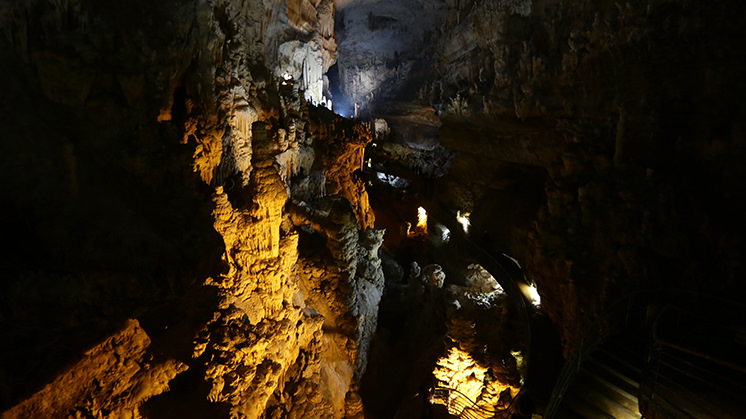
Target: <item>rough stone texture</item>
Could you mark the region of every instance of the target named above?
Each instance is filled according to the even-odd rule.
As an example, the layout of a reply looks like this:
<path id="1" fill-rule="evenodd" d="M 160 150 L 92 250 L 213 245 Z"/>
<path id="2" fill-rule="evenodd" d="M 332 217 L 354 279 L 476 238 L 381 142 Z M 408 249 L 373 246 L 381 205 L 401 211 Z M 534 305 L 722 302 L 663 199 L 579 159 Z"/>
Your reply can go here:
<path id="1" fill-rule="evenodd" d="M 458 390 L 466 395 L 479 406 L 490 411 L 508 406 L 520 389 L 525 371 L 519 370 L 520 365 L 515 355 L 525 351 L 526 336 L 512 324 L 511 315 L 508 302 L 502 290 L 492 276 L 478 265 L 470 265 L 465 275 L 466 286 L 450 285 L 445 290 L 446 317 L 449 340 L 446 353 L 440 358 L 434 371 L 434 376 L 438 381 L 438 385 Z"/>
<path id="2" fill-rule="evenodd" d="M 408 84 L 418 91 L 422 106 L 431 106 L 442 116 L 439 143 L 458 152 L 447 177 L 437 185 L 446 206 L 471 213 L 472 236 L 496 252 L 506 252 L 519 259 L 540 292 L 544 308 L 559 327 L 567 355 L 612 300 L 627 293 L 651 288 L 701 289 L 700 278 L 716 278 L 707 292 L 732 293 L 742 289 L 744 228 L 739 216 L 744 205 L 733 195 L 746 180 L 740 160 L 744 159 L 743 106 L 739 98 L 746 89 L 742 76 L 746 63 L 737 40 L 743 38 L 743 4 L 735 2 L 669 1 L 588 2 L 576 0 L 513 2 L 471 0 L 452 3 L 445 21 L 421 65 L 428 71 L 409 73 Z"/>
<path id="3" fill-rule="evenodd" d="M 367 127 L 321 112 L 311 118 L 302 93 L 316 89 L 335 57 L 332 1 L 218 1 L 196 0 L 102 5 L 85 2 L 0 2 L 4 33 L 0 41 L 2 63 L 2 122 L 9 140 L 2 143 L 2 157 L 4 229 L 17 245 L 4 261 L 9 276 L 2 281 L 2 417 L 340 417 L 361 413 L 355 382 L 364 369 L 367 347 L 375 326 L 382 279 L 378 253 L 382 232 L 363 229 L 374 224 L 363 185 L 351 175 L 362 163 L 362 150 L 371 137 Z M 335 225 L 321 230 L 336 251 L 330 265 L 317 268 L 341 289 L 326 289 L 325 299 L 306 301 L 301 290 L 302 268 L 314 262 L 298 252 L 302 228 L 293 225 L 285 210 L 288 201 L 313 203 L 324 196 L 344 208 Z M 280 83 L 275 66 L 286 42 L 321 59 L 287 86 Z M 350 327 L 325 327 L 344 318 Z M 318 311 L 328 311 L 328 321 Z"/>
<path id="4" fill-rule="evenodd" d="M 290 74 L 305 92 L 305 97 L 310 103 L 326 106 L 331 96 L 329 92 L 328 80 L 325 75 L 331 65 L 335 63 L 337 56 L 337 45 L 334 30 L 334 19 L 335 9 L 333 0 L 290 0 L 284 1 L 265 2 L 264 42 L 266 58 L 275 76 L 280 77 L 284 74 Z"/>
<path id="5" fill-rule="evenodd" d="M 71 371 L 93 364 L 106 367 L 69 388 L 71 396 L 47 407 L 93 416 L 333 416 L 361 414 L 354 380 L 362 370 L 378 291 L 377 240 L 363 184 L 356 176 L 371 129 L 307 107 L 301 89 L 314 102 L 324 101 L 324 71 L 335 62 L 332 1 L 171 0 L 118 2 L 6 0 L 0 2 L 0 127 L 1 227 L 10 249 L 2 253 L 0 406 L 44 416 L 44 395 L 61 395 Z M 744 270 L 744 205 L 738 193 L 744 185 L 744 72 L 742 2 L 647 0 L 589 2 L 580 0 L 401 2 L 365 2 L 357 15 L 344 0 L 346 32 L 365 36 L 386 32 L 386 43 L 365 38 L 367 48 L 341 65 L 340 76 L 355 101 L 376 103 L 377 98 L 419 101 L 389 121 L 402 145 L 435 147 L 434 136 L 457 152 L 449 173 L 435 188 L 449 207 L 471 213 L 472 237 L 494 251 L 507 251 L 521 261 L 542 295 L 543 307 L 559 327 L 568 354 L 614 296 L 655 287 L 696 290 L 711 294 L 742 295 Z M 130 392 L 112 386 L 117 375 L 133 373 L 135 366 L 96 350 L 117 341 L 132 348 L 132 362 L 160 373 L 134 373 L 139 384 Z M 326 225 L 312 212 L 293 222 L 286 210 L 287 203 L 317 211 L 334 201 L 335 225 Z M 283 86 L 276 76 L 292 71 L 294 82 Z M 89 404 L 75 394 L 96 394 Z M 413 25 L 419 15 L 432 24 Z"/>
<path id="6" fill-rule="evenodd" d="M 153 396 L 168 390 L 168 383 L 178 374 L 187 369 L 186 365 L 172 359 L 158 361 L 149 353 L 150 339 L 136 320 L 127 320 L 121 329 L 101 343 L 82 354 L 82 358 L 54 380 L 30 398 L 2 414 L 2 418 L 63 417 L 93 417 L 101 415 L 114 418 L 133 418 L 140 417 L 138 409 L 143 402 Z"/>
<path id="7" fill-rule="evenodd" d="M 323 140 L 315 145 L 318 157 L 317 164 L 327 169 L 325 173 L 326 183 L 326 193 L 332 195 L 338 194 L 348 200 L 354 208 L 360 229 L 372 228 L 374 224 L 374 215 L 370 206 L 367 193 L 362 180 L 355 172 L 362 170 L 365 147 L 373 138 L 371 130 L 368 124 L 361 125 L 349 119 L 343 119 L 335 115 L 330 123 L 331 113 L 319 109 L 316 113 L 311 113 L 309 130 L 315 137 Z"/>
<path id="8" fill-rule="evenodd" d="M 406 88 L 406 79 L 412 69 L 415 59 L 424 52 L 422 46 L 428 44 L 443 20 L 448 9 L 448 1 L 425 1 L 417 0 L 404 3 L 392 0 L 377 1 L 363 0 L 344 1 L 338 4 L 337 29 L 340 34 L 340 43 L 339 76 L 343 99 L 336 103 L 351 108 L 357 104 L 363 113 L 367 113 L 374 101 L 379 100 L 392 92 Z"/>
<path id="9" fill-rule="evenodd" d="M 302 259 L 298 267 L 302 292 L 307 304 L 317 309 L 324 318 L 321 360 L 321 387 L 327 391 L 336 416 L 344 413 L 348 389 L 356 388 L 367 364 L 367 354 L 370 341 L 376 330 L 378 305 L 383 291 L 383 275 L 378 250 L 383 241 L 383 231 L 370 229 L 358 233 L 355 215 L 347 201 L 340 198 L 324 198 L 315 207 L 301 206 L 290 206 L 290 214 L 294 224 L 310 226 L 313 230 L 305 245 L 301 246 Z M 317 247 L 316 240 L 325 244 L 323 251 Z"/>

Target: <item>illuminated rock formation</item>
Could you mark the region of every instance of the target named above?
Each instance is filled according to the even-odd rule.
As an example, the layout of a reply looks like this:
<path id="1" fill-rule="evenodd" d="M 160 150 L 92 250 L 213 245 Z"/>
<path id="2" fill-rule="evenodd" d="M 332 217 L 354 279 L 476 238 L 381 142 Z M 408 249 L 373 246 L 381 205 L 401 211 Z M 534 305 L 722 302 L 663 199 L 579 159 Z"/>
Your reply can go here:
<path id="1" fill-rule="evenodd" d="M 473 265 L 460 285 L 451 284 L 453 267 L 439 260 L 474 256 L 433 250 L 391 256 L 385 294 L 378 249 L 383 245 L 364 183 L 396 189 L 381 206 L 392 206 L 390 225 L 414 224 L 416 207 L 436 201 L 455 215 L 470 239 L 493 257 L 508 253 L 520 261 L 533 288 L 524 287 L 558 329 L 565 356 L 580 346 L 592 325 L 605 334 L 613 331 L 601 322 L 614 298 L 661 289 L 702 293 L 727 296 L 742 295 L 745 271 L 742 188 L 746 181 L 746 111 L 744 107 L 744 2 L 536 0 L 136 0 L 0 0 L 0 209 L 4 244 L 0 290 L 0 403 L 3 418 L 50 417 L 359 417 L 380 400 L 373 415 L 406 417 L 435 377 L 442 385 L 458 387 L 485 406 L 506 406 L 523 376 L 523 333 L 507 326 L 511 315 L 493 279 Z M 378 378 L 392 388 L 364 393 L 366 365 L 377 356 L 369 348 L 378 320 L 379 299 L 392 310 L 381 338 Z M 448 232 L 434 215 L 410 237 L 401 233 L 401 242 L 418 246 L 448 243 Z M 338 117 L 328 110 L 332 69 L 337 73 L 343 97 L 360 117 L 379 117 L 373 124 Z M 424 265 L 406 279 L 403 268 L 416 260 Z"/>
<path id="2" fill-rule="evenodd" d="M 146 400 L 168 390 L 168 383 L 178 374 L 186 370 L 186 365 L 173 359 L 155 360 L 148 350 L 151 342 L 148 336 L 136 320 L 128 320 L 119 330 L 104 341 L 82 354 L 81 359 L 41 390 L 28 399 L 2 414 L 2 418 L 59 417 L 63 414 L 72 417 L 85 416 L 94 412 L 106 412 L 107 417 L 139 417 L 138 407 Z"/>
<path id="3" fill-rule="evenodd" d="M 59 201 L 73 220 L 90 206 L 106 211 L 107 198 L 134 216 L 113 218 L 132 234 L 134 260 L 120 265 L 107 260 L 118 256 L 94 251 L 89 265 L 71 258 L 70 295 L 89 287 L 111 293 L 92 310 L 70 313 L 73 319 L 46 334 L 53 341 L 73 341 L 71 348 L 61 351 L 56 378 L 42 388 L 26 362 L 6 373 L 9 380 L 30 382 L 3 396 L 4 418 L 76 416 L 95 417 L 157 417 L 164 415 L 256 418 L 275 415 L 342 418 L 363 411 L 355 389 L 366 365 L 367 349 L 375 327 L 383 281 L 378 254 L 383 231 L 372 230 L 373 216 L 362 182 L 351 174 L 361 166 L 363 149 L 372 137 L 369 128 L 322 111 L 310 111 L 305 101 L 322 102 L 323 74 L 336 59 L 332 1 L 247 2 L 211 1 L 150 5 L 91 6 L 74 2 L 4 5 L 10 19 L 2 46 L 3 56 L 21 57 L 19 67 L 35 65 L 39 71 L 20 74 L 31 95 L 46 97 L 48 111 L 73 114 L 80 129 L 75 145 L 61 146 L 62 157 L 50 157 L 68 185 Z M 79 171 L 106 162 L 109 183 L 127 187 L 91 199 L 93 173 Z M 21 265 L 12 283 L 31 291 L 55 280 L 54 271 L 40 266 L 36 284 L 26 282 L 35 275 Z M 152 162 L 126 144 L 130 141 L 148 150 L 179 148 L 181 158 Z M 24 198 L 23 184 L 13 184 L 8 194 L 15 204 L 44 209 L 46 201 L 38 197 Z M 83 293 L 72 300 L 63 293 L 51 307 L 85 307 L 101 295 Z M 56 251 L 55 235 L 74 231 L 65 219 L 60 225 L 40 234 L 50 250 Z M 304 234 L 322 236 L 328 252 L 303 251 Z M 11 133 L 45 138 L 45 129 L 10 124 Z M 97 327 L 80 340 L 77 322 L 84 316 Z M 278 71 L 294 70 L 295 83 L 282 85 Z M 101 237 L 129 244 L 126 234 L 116 230 Z M 121 75 L 106 73 L 108 62 L 119 63 Z M 24 151 L 47 160 L 43 147 Z M 69 56 L 54 51 L 59 44 L 71 47 Z M 27 349 L 33 354 L 46 346 L 30 342 Z M 205 246 L 217 233 L 223 246 Z M 169 393 L 169 383 L 181 373 L 180 384 Z M 82 235 L 98 231 L 82 222 Z M 204 253 L 188 248 L 193 241 Z M 143 201 L 134 192 L 146 190 Z M 121 287 L 130 294 L 117 295 Z"/>
<path id="4" fill-rule="evenodd" d="M 289 0 L 269 3 L 266 7 L 268 20 L 265 24 L 268 28 L 265 37 L 265 43 L 268 63 L 272 63 L 272 71 L 276 77 L 289 76 L 304 91 L 306 100 L 312 104 L 331 108 L 328 81 L 325 75 L 331 65 L 335 63 L 337 56 L 337 47 L 334 29 L 334 20 L 335 8 L 333 0 Z"/>
<path id="5" fill-rule="evenodd" d="M 338 1 L 338 29 L 342 34 L 340 44 L 339 75 L 344 96 L 350 107 L 356 105 L 365 112 L 369 112 L 372 104 L 394 91 L 407 89 L 407 78 L 411 70 L 415 57 L 419 57 L 426 52 L 425 48 L 436 36 L 437 30 L 447 13 L 448 7 L 447 1 L 414 1 L 406 3 L 390 0 L 374 2 L 373 1 Z"/>
<path id="6" fill-rule="evenodd" d="M 526 348 L 527 336 L 510 324 L 515 322 L 502 289 L 493 277 L 478 264 L 469 265 L 465 274 L 466 286 L 449 285 L 446 289 L 445 298 L 449 340 L 446 353 L 438 360 L 433 371 L 438 386 L 450 392 L 435 393 L 434 402 L 449 406 L 450 413 L 460 415 L 464 409 L 473 409 L 476 417 L 492 417 L 496 411 L 507 408 L 522 386 L 525 373 L 520 355 Z"/>

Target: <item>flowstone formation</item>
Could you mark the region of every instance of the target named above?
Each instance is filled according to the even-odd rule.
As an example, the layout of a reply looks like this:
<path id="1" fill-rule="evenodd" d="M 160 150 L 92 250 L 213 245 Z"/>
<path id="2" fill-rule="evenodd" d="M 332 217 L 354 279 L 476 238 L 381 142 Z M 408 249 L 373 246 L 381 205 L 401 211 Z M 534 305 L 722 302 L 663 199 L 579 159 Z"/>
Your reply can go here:
<path id="1" fill-rule="evenodd" d="M 526 372 L 522 355 L 526 349 L 522 342 L 526 342 L 526 334 L 510 321 L 509 303 L 501 287 L 491 275 L 479 265 L 473 264 L 467 267 L 464 277 L 466 283 L 462 285 L 451 284 L 445 288 L 446 320 L 448 335 L 446 351 L 436 363 L 433 373 L 437 388 L 450 389 L 445 393 L 436 391 L 432 401 L 448 406 L 449 412 L 454 415 L 474 415 L 478 417 L 510 417 L 508 409 L 523 385 L 523 378 Z M 427 269 L 422 273 L 427 276 Z"/>
<path id="2" fill-rule="evenodd" d="M 327 71 L 337 60 L 337 45 L 334 25 L 335 5 L 333 0 L 291 0 L 285 1 L 265 2 L 265 30 L 269 35 L 266 40 L 265 49 L 267 63 L 273 66 L 272 70 L 276 77 L 281 77 L 285 80 L 297 80 L 304 93 L 305 98 L 310 104 L 332 108 Z"/>
<path id="3" fill-rule="evenodd" d="M 11 277 L 3 281 L 2 418 L 47 417 L 354 417 L 363 414 L 357 384 L 365 369 L 369 342 L 375 328 L 383 281 L 378 254 L 384 232 L 372 229 L 374 219 L 362 181 L 351 174 L 362 164 L 362 150 L 373 137 L 369 128 L 308 104 L 322 101 L 324 71 L 334 62 L 333 1 L 246 2 L 197 0 L 184 2 L 136 2 L 105 6 L 73 1 L 0 3 L 7 24 L 0 46 L 8 90 L 2 104 L 10 140 L 3 142 L 3 172 L 11 181 L 2 187 L 16 227 L 7 229 L 15 239 L 31 233 L 38 247 L 19 239 L 18 258 L 7 263 Z M 288 52 L 288 45 L 304 53 L 304 66 L 289 79 L 276 76 L 301 58 L 277 59 Z M 18 168 L 17 159 L 29 165 L 22 177 L 5 173 Z M 42 263 L 32 262 L 32 247 L 41 248 Z M 45 115 L 54 115 L 55 124 L 38 123 Z"/>

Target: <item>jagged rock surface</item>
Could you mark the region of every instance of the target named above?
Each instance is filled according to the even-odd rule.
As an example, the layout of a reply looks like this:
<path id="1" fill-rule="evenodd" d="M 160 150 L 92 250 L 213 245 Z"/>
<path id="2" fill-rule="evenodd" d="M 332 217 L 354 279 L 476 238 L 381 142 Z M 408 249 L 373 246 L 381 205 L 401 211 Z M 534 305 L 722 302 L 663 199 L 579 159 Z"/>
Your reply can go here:
<path id="1" fill-rule="evenodd" d="M 80 360 L 30 398 L 9 410 L 3 413 L 3 417 L 15 417 L 22 418 L 55 416 L 86 417 L 104 412 L 111 417 L 130 418 L 139 417 L 138 409 L 143 402 L 152 397 L 168 390 L 168 383 L 178 374 L 186 370 L 187 365 L 172 359 L 156 361 L 148 351 L 151 342 L 148 336 L 136 320 L 127 320 L 120 330 L 98 345 L 85 352 Z"/>
<path id="2" fill-rule="evenodd" d="M 12 218 L 22 223 L 8 231 L 20 244 L 17 260 L 8 263 L 11 278 L 3 283 L 3 398 L 3 417 L 165 417 L 340 417 L 361 413 L 355 386 L 365 367 L 367 347 L 375 325 L 382 284 L 378 251 L 383 233 L 368 229 L 374 220 L 361 182 L 351 175 L 362 162 L 362 150 L 371 137 L 368 128 L 325 112 L 311 117 L 303 96 L 323 94 L 323 73 L 336 59 L 332 1 L 253 2 L 196 0 L 184 2 L 134 2 L 108 6 L 76 2 L 0 2 L 5 31 L 0 43 L 8 94 L 2 102 L 4 115 L 17 115 L 16 121 L 3 121 L 12 140 L 3 142 L 3 174 L 12 181 L 2 187 Z M 326 266 L 299 252 L 302 225 L 294 226 L 285 209 L 290 199 L 297 203 L 336 202 L 341 209 L 332 226 L 323 218 L 315 221 L 333 251 Z M 275 75 L 296 61 L 278 61 L 285 44 L 315 59 L 295 75 L 294 83 L 283 85 Z M 32 241 L 39 241 L 43 263 L 33 263 Z M 322 298 L 302 288 L 318 289 L 326 281 Z M 58 354 L 43 361 L 50 344 Z M 306 266 L 315 266 L 315 275 L 303 275 Z M 27 165 L 22 176 L 14 177 L 21 164 Z M 50 114 L 55 124 L 38 123 Z M 127 327 L 111 330 L 123 321 Z"/>
<path id="3" fill-rule="evenodd" d="M 725 208 L 740 207 L 728 194 L 729 184 L 742 183 L 746 177 L 730 157 L 742 154 L 739 114 L 743 108 L 730 92 L 744 89 L 744 84 L 726 75 L 737 68 L 744 69 L 743 62 L 730 40 L 743 35 L 725 6 L 713 8 L 703 2 L 648 1 L 619 3 L 592 3 L 569 1 L 532 2 L 526 13 L 507 10 L 499 2 L 471 1 L 460 11 L 449 37 L 439 45 L 442 74 L 446 74 L 431 91 L 440 93 L 439 103 L 450 104 L 459 94 L 473 120 L 513 115 L 522 121 L 523 132 L 500 126 L 481 129 L 493 138 L 473 156 L 495 147 L 502 147 L 495 159 L 538 173 L 525 167 L 544 167 L 548 174 L 544 187 L 547 205 L 523 229 L 529 245 L 511 245 L 537 283 L 543 306 L 559 327 L 568 354 L 596 319 L 603 316 L 609 301 L 634 290 L 671 286 L 698 289 L 696 275 L 709 275 L 713 264 L 723 280 L 718 287 L 738 287 L 731 279 L 742 274 L 744 268 L 732 262 L 735 246 L 723 244 L 741 240 L 743 231 L 705 222 L 712 219 L 734 219 Z M 706 184 L 724 186 L 714 195 L 701 186 Z M 494 138 L 499 131 L 509 133 L 508 139 Z M 503 170 L 503 181 L 517 178 Z M 534 145 L 514 147 L 516 140 Z M 694 87 L 691 80 L 710 80 Z M 488 222 L 476 220 L 475 229 Z"/>
<path id="4" fill-rule="evenodd" d="M 479 265 L 470 265 L 465 274 L 466 284 L 462 286 L 458 285 L 449 285 L 445 291 L 446 317 L 449 340 L 446 354 L 440 358 L 434 371 L 439 386 L 456 389 L 465 395 L 478 406 L 489 411 L 507 408 L 522 386 L 522 381 L 525 374 L 515 355 L 526 351 L 527 335 L 515 325 L 515 319 L 511 320 L 510 305 L 500 286 L 490 274 Z"/>
<path id="5" fill-rule="evenodd" d="M 438 133 L 439 144 L 457 151 L 447 177 L 439 185 L 441 200 L 450 208 L 471 213 L 472 233 L 495 252 L 508 252 L 520 260 L 531 278 L 537 281 L 544 308 L 560 329 L 567 356 L 614 299 L 627 293 L 659 287 L 699 290 L 698 277 L 718 277 L 716 293 L 741 288 L 744 227 L 738 215 L 744 207 L 730 192 L 746 179 L 739 160 L 743 158 L 743 106 L 739 98 L 746 89 L 740 74 L 746 69 L 740 47 L 733 41 L 744 36 L 742 20 L 744 5 L 737 2 L 662 1 L 590 2 L 577 0 L 505 1 L 468 0 L 449 3 L 448 14 L 432 42 L 419 44 L 425 51 L 417 66 L 428 70 L 406 72 L 406 88 L 396 100 L 412 100 L 433 108 L 444 122 Z M 378 109 L 391 109 L 390 98 L 379 98 Z"/>

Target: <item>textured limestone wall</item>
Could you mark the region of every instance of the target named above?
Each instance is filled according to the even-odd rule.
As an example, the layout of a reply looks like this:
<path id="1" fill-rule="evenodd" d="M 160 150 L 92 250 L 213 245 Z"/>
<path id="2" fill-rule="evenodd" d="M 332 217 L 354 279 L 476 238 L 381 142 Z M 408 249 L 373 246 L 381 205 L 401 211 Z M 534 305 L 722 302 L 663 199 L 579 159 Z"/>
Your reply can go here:
<path id="1" fill-rule="evenodd" d="M 544 308 L 559 327 L 567 349 L 574 345 L 611 300 L 630 291 L 660 287 L 701 289 L 700 278 L 715 278 L 707 286 L 712 293 L 741 289 L 736 278 L 743 274 L 741 241 L 744 233 L 738 214 L 742 208 L 729 191 L 746 180 L 738 160 L 743 157 L 742 106 L 739 96 L 746 86 L 739 74 L 746 68 L 735 39 L 743 37 L 743 22 L 733 14 L 743 12 L 743 5 L 731 1 L 722 3 L 658 1 L 598 2 L 556 0 L 519 3 L 483 1 L 460 2 L 451 12 L 436 48 L 438 77 L 426 84 L 422 95 L 442 111 L 446 122 L 441 132 L 441 142 L 459 151 L 453 165 L 453 195 L 464 194 L 463 202 L 474 205 L 472 223 L 476 231 L 488 230 L 494 242 L 496 233 L 487 227 L 510 215 L 512 210 L 490 202 L 488 190 L 509 191 L 523 179 L 540 176 L 545 180 L 515 188 L 514 201 L 519 208 L 531 200 L 530 188 L 545 196 L 545 203 L 532 207 L 536 218 L 524 222 L 523 239 L 502 243 L 537 281 Z M 480 174 L 484 187 L 470 187 L 474 166 L 494 168 Z"/>
<path id="2" fill-rule="evenodd" d="M 509 323 L 515 322 L 503 290 L 492 276 L 478 264 L 471 264 L 464 273 L 465 285 L 448 285 L 443 292 L 448 336 L 444 352 L 438 360 L 433 371 L 438 386 L 456 390 L 487 412 L 508 408 L 522 386 L 525 373 L 519 359 L 526 349 L 526 336 Z M 449 407 L 449 413 L 459 415 L 466 405 Z M 423 276 L 432 276 L 432 267 L 424 267 Z M 479 417 L 495 416 L 481 411 L 472 413 Z M 449 405 L 448 400 L 436 399 L 436 403 Z M 497 413 L 497 417 L 508 416 Z M 461 395 L 451 395 L 457 399 Z"/>
<path id="3" fill-rule="evenodd" d="M 3 413 L 3 417 L 19 417 L 19 418 L 64 416 L 71 417 L 84 417 L 91 412 L 106 411 L 109 417 L 138 417 L 138 406 L 151 397 L 168 390 L 168 382 L 178 374 L 187 369 L 186 365 L 173 359 L 163 360 L 154 360 L 147 350 L 152 342 L 136 320 L 128 320 L 119 330 L 101 343 L 82 354 L 82 359 L 30 398 Z"/>
<path id="4" fill-rule="evenodd" d="M 328 82 L 325 74 L 336 61 L 337 55 L 337 46 L 334 28 L 335 5 L 333 0 L 290 0 L 284 1 L 265 2 L 266 14 L 264 41 L 266 58 L 275 76 L 280 77 L 285 74 L 290 75 L 305 91 L 305 98 L 311 103 L 326 107 L 330 98 Z"/>
<path id="5" fill-rule="evenodd" d="M 433 40 L 438 27 L 443 20 L 448 9 L 448 2 L 442 0 L 434 1 L 417 0 L 408 2 L 403 2 L 388 0 L 383 1 L 353 0 L 339 3 L 337 20 L 340 42 L 339 46 L 340 56 L 338 63 L 339 68 L 340 88 L 349 106 L 359 105 L 363 113 L 370 111 L 374 102 L 379 101 L 388 94 L 406 88 L 406 79 L 416 58 L 423 52 L 423 47 Z"/>
<path id="6" fill-rule="evenodd" d="M 613 299 L 631 291 L 658 287 L 700 289 L 699 278 L 715 278 L 706 285 L 713 294 L 741 290 L 744 228 L 739 220 L 744 206 L 732 195 L 746 179 L 742 166 L 744 109 L 740 99 L 746 89 L 741 75 L 746 69 L 738 39 L 744 38 L 743 5 L 735 1 L 722 2 L 650 0 L 589 2 L 581 0 L 495 1 L 465 0 L 445 2 L 427 41 L 418 27 L 410 30 L 407 45 L 389 43 L 389 34 L 398 32 L 409 15 L 385 3 L 373 9 L 367 1 L 344 1 L 345 38 L 340 40 L 340 52 L 353 45 L 352 54 L 343 53 L 340 74 L 350 92 L 385 116 L 398 143 L 422 144 L 425 131 L 419 124 L 417 108 L 432 109 L 443 125 L 427 137 L 456 152 L 447 177 L 437 183 L 441 201 L 450 208 L 471 213 L 473 237 L 495 252 L 506 252 L 518 258 L 539 286 L 544 306 L 561 331 L 568 352 Z M 374 51 L 402 52 L 399 62 Z M 402 111 L 393 101 L 408 101 Z M 406 122 L 395 126 L 396 117 Z"/>
<path id="7" fill-rule="evenodd" d="M 4 228 L 15 245 L 2 281 L 2 417 L 284 417 L 288 416 L 341 417 L 362 412 L 355 384 L 364 369 L 368 343 L 375 327 L 382 280 L 378 255 L 383 233 L 368 229 L 374 220 L 362 184 L 350 174 L 362 162 L 362 149 L 371 138 L 370 129 L 319 110 L 312 116 L 303 96 L 304 82 L 281 86 L 275 68 L 283 43 L 305 38 L 297 48 L 310 48 L 322 58 L 321 73 L 334 61 L 333 9 L 330 1 L 280 2 L 195 0 L 102 5 L 83 2 L 1 2 L 4 33 L 0 41 L 3 92 L 2 121 L 8 135 L 2 146 Z M 323 265 L 301 249 L 306 222 L 294 222 L 287 205 L 318 207 L 329 201 L 338 202 L 336 213 L 311 216 L 314 234 L 324 237 L 332 254 Z M 313 276 L 304 273 L 307 266 L 315 266 Z"/>

